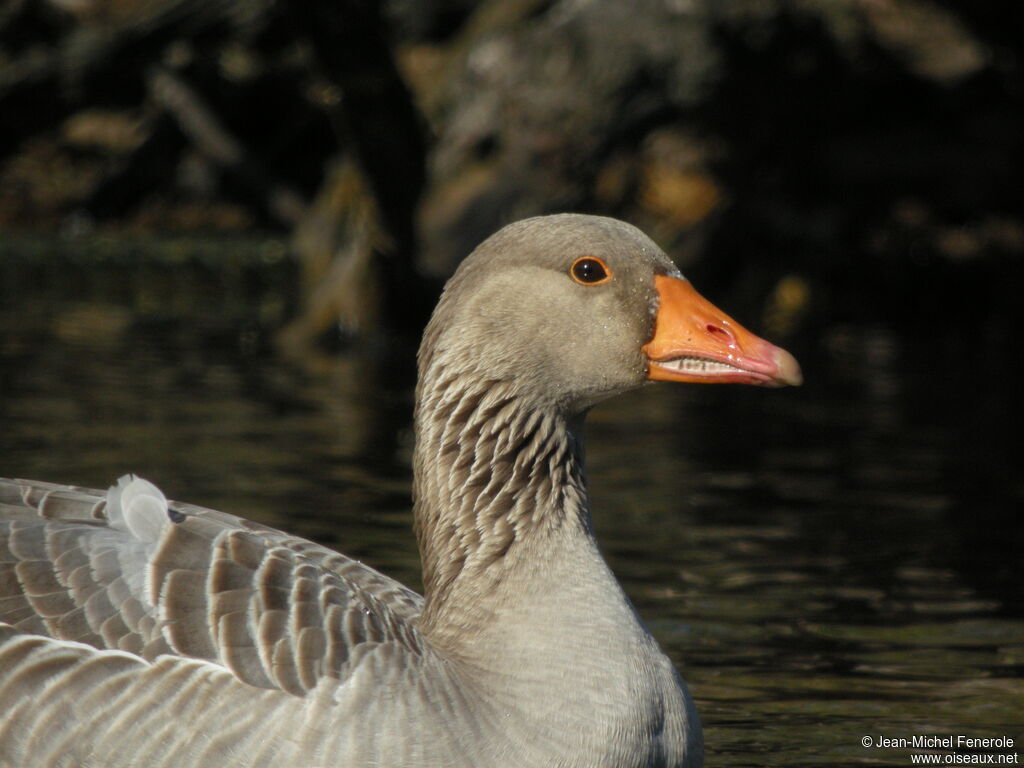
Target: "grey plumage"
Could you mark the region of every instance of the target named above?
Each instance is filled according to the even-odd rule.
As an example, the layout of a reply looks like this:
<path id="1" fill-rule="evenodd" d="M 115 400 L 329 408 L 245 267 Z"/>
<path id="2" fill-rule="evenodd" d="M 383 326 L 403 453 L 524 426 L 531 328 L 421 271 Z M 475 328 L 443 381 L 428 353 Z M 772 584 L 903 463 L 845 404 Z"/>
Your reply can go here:
<path id="1" fill-rule="evenodd" d="M 422 650 L 414 622 L 422 607 L 421 597 L 361 563 L 301 539 L 226 514 L 182 504 L 172 504 L 157 537 L 147 542 L 116 526 L 106 517 L 106 493 L 26 481 L 0 481 L 0 620 L 0 698 L 6 714 L 0 721 L 0 763 L 7 765 L 82 765 L 96 755 L 96 765 L 159 765 L 162 757 L 184 764 L 248 765 L 261 763 L 240 749 L 280 727 L 282 738 L 259 748 L 271 762 L 298 750 L 296 733 L 329 726 L 310 720 L 362 665 L 377 665 L 388 656 L 416 659 Z M 145 727 L 149 719 L 160 720 L 160 728 Z M 180 761 L 184 748 L 195 762 Z M 166 732 L 164 720 L 178 724 Z M 252 721 L 252 734 L 240 726 Z"/>
<path id="2" fill-rule="evenodd" d="M 592 532 L 583 469 L 581 427 L 585 412 L 594 402 L 645 382 L 644 344 L 652 337 L 659 299 L 655 276 L 680 277 L 670 261 L 638 230 L 610 219 L 567 215 L 526 220 L 506 228 L 481 245 L 452 278 L 423 338 L 417 395 L 414 505 L 426 587 L 423 598 L 362 563 L 310 542 L 227 514 L 167 500 L 146 481 L 124 478 L 108 492 L 20 480 L 0 481 L 0 766 L 271 766 L 275 768 L 465 766 L 665 768 L 702 765 L 701 727 L 685 685 L 642 623 L 602 558 Z M 581 255 L 600 257 L 615 277 L 601 291 L 573 280 L 568 270 Z"/>

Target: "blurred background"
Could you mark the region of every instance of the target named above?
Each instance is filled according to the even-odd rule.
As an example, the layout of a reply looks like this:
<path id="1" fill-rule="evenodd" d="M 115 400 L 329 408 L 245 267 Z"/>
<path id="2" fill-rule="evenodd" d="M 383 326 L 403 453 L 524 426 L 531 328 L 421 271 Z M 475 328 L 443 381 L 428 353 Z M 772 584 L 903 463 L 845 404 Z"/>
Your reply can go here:
<path id="1" fill-rule="evenodd" d="M 316 0 L 3 0 L 0 14 L 0 474 L 103 487 L 132 470 L 178 498 L 262 520 L 357 555 L 412 585 L 420 583 L 409 510 L 413 357 L 420 332 L 445 277 L 478 242 L 506 222 L 536 214 L 572 210 L 618 216 L 648 231 L 715 304 L 798 356 L 807 384 L 792 392 L 715 387 L 650 387 L 598 407 L 590 418 L 588 458 L 597 533 L 628 591 L 690 683 L 705 721 L 709 766 L 909 765 L 907 751 L 862 748 L 861 736 L 956 733 L 1024 739 L 1024 581 L 1019 370 L 1024 314 L 1024 5 L 960 0 Z"/>

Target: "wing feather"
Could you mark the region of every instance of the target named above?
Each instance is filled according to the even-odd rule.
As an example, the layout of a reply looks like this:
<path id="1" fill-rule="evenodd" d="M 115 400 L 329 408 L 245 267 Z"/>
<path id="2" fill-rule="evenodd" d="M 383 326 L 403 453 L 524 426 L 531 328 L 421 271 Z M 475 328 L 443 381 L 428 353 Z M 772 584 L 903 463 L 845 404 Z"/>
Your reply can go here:
<path id="1" fill-rule="evenodd" d="M 110 493 L 34 481 L 0 479 L 0 622 L 11 625 L 0 637 L 0 647 L 27 633 L 87 644 L 97 649 L 125 651 L 149 662 L 165 654 L 208 661 L 224 667 L 247 684 L 303 696 L 326 678 L 344 680 L 357 646 L 394 642 L 416 653 L 420 645 L 415 625 L 423 599 L 390 578 L 357 561 L 313 543 L 225 513 L 163 500 L 163 494 L 145 481 L 123 479 Z M 36 662 L 23 664 L 18 674 L 37 681 L 84 656 L 78 651 L 62 655 L 47 647 Z M 23 637 L 24 654 L 36 647 Z M 82 671 L 82 681 L 99 671 Z"/>

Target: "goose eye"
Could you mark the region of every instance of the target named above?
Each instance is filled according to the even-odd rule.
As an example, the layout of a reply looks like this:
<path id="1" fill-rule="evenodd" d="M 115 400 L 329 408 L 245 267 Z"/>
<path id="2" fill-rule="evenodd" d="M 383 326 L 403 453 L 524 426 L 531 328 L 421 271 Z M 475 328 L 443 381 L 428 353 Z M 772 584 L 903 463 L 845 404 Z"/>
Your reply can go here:
<path id="1" fill-rule="evenodd" d="M 575 281 L 584 285 L 594 285 L 606 282 L 611 279 L 611 271 L 600 258 L 589 256 L 585 256 L 577 259 L 572 265 L 570 273 Z"/>

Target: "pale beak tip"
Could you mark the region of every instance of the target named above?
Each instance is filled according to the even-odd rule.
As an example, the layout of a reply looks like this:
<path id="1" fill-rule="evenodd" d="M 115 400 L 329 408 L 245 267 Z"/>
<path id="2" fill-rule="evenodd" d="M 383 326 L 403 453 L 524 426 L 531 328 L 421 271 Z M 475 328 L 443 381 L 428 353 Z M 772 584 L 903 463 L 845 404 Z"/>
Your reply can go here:
<path id="1" fill-rule="evenodd" d="M 799 364 L 793 356 L 785 350 L 780 348 L 776 348 L 773 356 L 777 371 L 773 377 L 775 386 L 800 386 L 803 382 L 803 377 Z"/>

